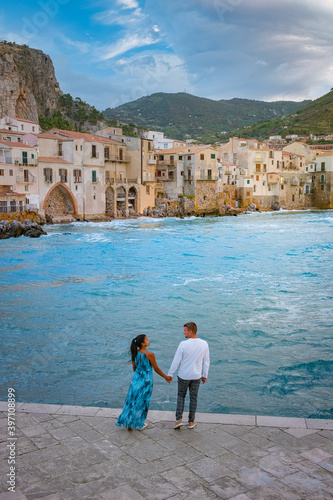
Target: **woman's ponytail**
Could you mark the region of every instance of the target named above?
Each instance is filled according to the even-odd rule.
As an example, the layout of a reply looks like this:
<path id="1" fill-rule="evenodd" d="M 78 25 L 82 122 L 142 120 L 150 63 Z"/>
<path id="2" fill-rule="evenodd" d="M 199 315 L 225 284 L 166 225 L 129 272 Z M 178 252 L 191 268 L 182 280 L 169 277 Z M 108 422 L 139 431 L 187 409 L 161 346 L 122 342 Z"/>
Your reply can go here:
<path id="1" fill-rule="evenodd" d="M 135 361 L 135 359 L 139 348 L 140 349 L 142 345 L 142 343 L 143 343 L 146 336 L 147 335 L 141 334 L 132 340 L 130 348 L 131 360 L 134 361 Z"/>

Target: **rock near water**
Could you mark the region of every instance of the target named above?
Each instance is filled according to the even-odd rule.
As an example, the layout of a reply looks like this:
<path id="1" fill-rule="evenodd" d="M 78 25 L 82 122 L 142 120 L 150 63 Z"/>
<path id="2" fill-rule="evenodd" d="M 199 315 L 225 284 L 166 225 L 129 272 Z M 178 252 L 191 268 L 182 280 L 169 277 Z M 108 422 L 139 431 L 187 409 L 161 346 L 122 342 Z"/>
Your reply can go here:
<path id="1" fill-rule="evenodd" d="M 40 225 L 27 219 L 22 223 L 15 220 L 11 223 L 7 221 L 0 221 L 0 239 L 7 239 L 12 237 L 16 238 L 22 235 L 28 237 L 37 238 L 41 236 L 47 234 Z"/>

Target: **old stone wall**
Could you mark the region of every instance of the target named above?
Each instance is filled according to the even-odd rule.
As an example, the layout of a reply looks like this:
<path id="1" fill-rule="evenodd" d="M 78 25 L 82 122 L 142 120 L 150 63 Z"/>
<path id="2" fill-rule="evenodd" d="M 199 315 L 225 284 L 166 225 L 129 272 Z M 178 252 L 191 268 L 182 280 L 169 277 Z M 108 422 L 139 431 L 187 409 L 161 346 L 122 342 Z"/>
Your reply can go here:
<path id="1" fill-rule="evenodd" d="M 22 223 L 27 219 L 37 223 L 40 224 L 45 222 L 42 216 L 37 213 L 39 212 L 8 212 L 4 213 L 0 213 L 0 220 L 6 220 L 10 222 L 16 220 Z"/>
<path id="2" fill-rule="evenodd" d="M 315 175 L 315 184 L 313 190 L 313 205 L 318 208 L 323 209 L 333 209 L 333 172 L 317 172 Z M 325 181 L 323 184 L 320 180 L 323 173 L 325 176 Z"/>
<path id="3" fill-rule="evenodd" d="M 200 212 L 213 212 L 218 210 L 218 205 L 217 198 L 218 200 L 217 190 L 217 186 L 215 181 L 196 181 L 196 210 Z"/>

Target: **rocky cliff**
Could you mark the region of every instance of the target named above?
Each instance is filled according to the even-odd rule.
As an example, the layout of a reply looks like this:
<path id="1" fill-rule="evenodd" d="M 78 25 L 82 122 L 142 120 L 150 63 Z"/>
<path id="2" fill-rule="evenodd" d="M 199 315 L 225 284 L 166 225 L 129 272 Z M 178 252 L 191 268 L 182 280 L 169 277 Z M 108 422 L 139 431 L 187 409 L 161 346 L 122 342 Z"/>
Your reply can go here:
<path id="1" fill-rule="evenodd" d="M 38 115 L 44 115 L 48 107 L 52 111 L 56 109 L 59 97 L 62 93 L 59 87 L 51 58 L 40 50 L 33 49 L 26 46 L 22 46 L 12 43 L 0 42 L 0 116 L 14 116 L 38 122 Z"/>

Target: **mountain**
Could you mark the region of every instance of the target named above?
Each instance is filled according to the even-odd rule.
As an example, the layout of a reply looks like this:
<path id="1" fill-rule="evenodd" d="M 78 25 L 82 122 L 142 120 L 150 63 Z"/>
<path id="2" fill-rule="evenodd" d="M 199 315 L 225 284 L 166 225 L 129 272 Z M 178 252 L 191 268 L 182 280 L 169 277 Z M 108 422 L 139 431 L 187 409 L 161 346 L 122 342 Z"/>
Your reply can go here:
<path id="1" fill-rule="evenodd" d="M 268 102 L 236 98 L 228 100 L 221 100 L 217 101 L 205 98 L 198 97 L 185 93 L 170 94 L 166 93 L 156 93 L 125 104 L 112 109 L 108 107 L 102 114 L 108 119 L 116 119 L 124 123 L 134 122 L 139 126 L 143 126 L 153 130 L 161 130 L 171 137 L 181 139 L 192 138 L 221 140 L 221 134 L 240 127 L 249 126 L 259 122 L 294 113 L 310 101 L 297 102 L 287 101 Z"/>
<path id="2" fill-rule="evenodd" d="M 256 138 L 260 140 L 266 138 L 271 135 L 280 135 L 284 136 L 289 134 L 308 135 L 312 134 L 316 135 L 323 134 L 330 134 L 333 130 L 333 87 L 330 92 L 306 105 L 295 113 L 289 116 L 257 124 L 250 127 L 241 128 L 231 131 L 230 135 L 234 135 L 246 138 Z"/>
<path id="3" fill-rule="evenodd" d="M 69 94 L 63 94 L 56 78 L 53 64 L 51 58 L 40 50 L 31 48 L 26 45 L 19 45 L 15 43 L 3 41 L 0 45 L 0 116 L 13 116 L 39 122 L 42 129 L 58 128 L 88 132 L 94 132 L 106 126 L 108 122 L 97 109 L 78 98 L 73 99 Z"/>

